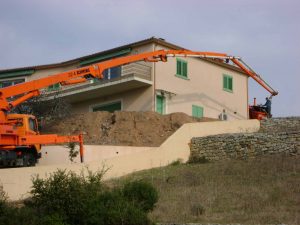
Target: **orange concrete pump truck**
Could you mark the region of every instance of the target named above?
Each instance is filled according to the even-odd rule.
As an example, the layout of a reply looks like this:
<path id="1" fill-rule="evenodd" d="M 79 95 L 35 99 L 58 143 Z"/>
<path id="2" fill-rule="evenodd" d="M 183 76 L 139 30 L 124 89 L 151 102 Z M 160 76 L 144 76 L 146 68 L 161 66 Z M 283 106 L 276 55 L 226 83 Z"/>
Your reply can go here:
<path id="1" fill-rule="evenodd" d="M 197 52 L 186 50 L 159 50 L 157 51 L 149 52 L 133 55 L 126 56 L 105 61 L 88 66 L 53 75 L 43 78 L 26 82 L 12 86 L 0 89 L 0 165 L 9 166 L 34 166 L 41 156 L 41 145 L 75 142 L 79 143 L 80 147 L 80 153 L 81 163 L 84 159 L 83 140 L 82 135 L 74 136 L 59 136 L 55 134 L 51 134 L 43 135 L 39 133 L 36 119 L 33 115 L 17 114 L 9 114 L 10 110 L 16 106 L 35 96 L 40 95 L 40 90 L 54 84 L 58 83 L 63 86 L 81 83 L 93 78 L 102 79 L 104 70 L 114 67 L 138 61 L 155 62 L 167 62 L 167 58 L 176 56 L 183 57 L 194 57 L 215 59 L 219 61 L 221 60 L 228 63 L 231 60 L 235 65 L 241 69 L 250 77 L 251 77 L 274 96 L 279 93 L 274 91 L 266 82 L 238 57 L 231 56 L 222 53 L 206 52 Z"/>

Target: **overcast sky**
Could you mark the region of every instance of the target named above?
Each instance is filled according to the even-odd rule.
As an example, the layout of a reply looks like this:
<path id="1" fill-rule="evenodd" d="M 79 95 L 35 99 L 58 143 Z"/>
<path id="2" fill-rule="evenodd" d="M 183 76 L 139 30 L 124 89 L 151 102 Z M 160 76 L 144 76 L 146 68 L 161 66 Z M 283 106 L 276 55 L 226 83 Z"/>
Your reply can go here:
<path id="1" fill-rule="evenodd" d="M 0 69 L 21 67 L 59 62 L 68 60 L 144 39 L 154 36 L 163 38 L 170 42 L 192 50 L 225 52 L 231 55 L 240 56 L 275 89 L 279 91 L 279 95 L 273 98 L 273 116 L 300 116 L 300 0 L 294 0 L 152 0 L 0 0 Z M 264 98 L 270 94 L 252 80 L 249 91 L 250 99 L 256 96 L 259 102 L 264 103 Z"/>

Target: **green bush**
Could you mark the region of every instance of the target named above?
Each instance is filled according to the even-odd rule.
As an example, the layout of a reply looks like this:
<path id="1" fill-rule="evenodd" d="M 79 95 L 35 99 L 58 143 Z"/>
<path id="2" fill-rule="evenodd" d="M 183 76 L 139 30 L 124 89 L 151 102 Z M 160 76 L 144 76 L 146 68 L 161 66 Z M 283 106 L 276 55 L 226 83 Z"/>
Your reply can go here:
<path id="1" fill-rule="evenodd" d="M 157 199 L 157 191 L 149 184 L 144 182 L 136 181 L 127 184 L 121 188 L 110 189 L 102 184 L 103 171 L 95 173 L 88 171 L 87 176 L 82 173 L 78 175 L 73 172 L 67 172 L 64 170 L 59 170 L 45 179 L 37 177 L 33 178 L 32 197 L 26 200 L 23 207 L 17 207 L 7 203 L 5 193 L 0 188 L 0 224 L 11 225 L 121 225 L 150 225 L 151 223 L 147 216 L 147 212 L 153 209 Z"/>
<path id="2" fill-rule="evenodd" d="M 146 212 L 148 212 L 154 209 L 155 204 L 158 200 L 158 193 L 156 189 L 150 184 L 146 182 L 142 181 L 134 181 L 132 182 L 126 183 L 123 188 L 123 194 L 125 198 L 137 205 L 143 210 Z"/>
<path id="3" fill-rule="evenodd" d="M 204 214 L 205 213 L 205 209 L 203 205 L 199 203 L 193 203 L 195 204 L 191 204 L 190 211 L 191 209 L 191 214 L 194 216 L 199 217 L 199 216 Z"/>
<path id="4" fill-rule="evenodd" d="M 183 160 L 182 159 L 178 159 L 174 161 L 169 164 L 171 166 L 177 166 L 183 164 Z"/>
<path id="5" fill-rule="evenodd" d="M 79 153 L 78 149 L 77 151 L 76 148 L 76 144 L 75 142 L 71 142 L 67 144 L 67 148 L 69 149 L 69 158 L 71 162 L 74 162 L 74 160 L 77 156 Z"/>
<path id="6" fill-rule="evenodd" d="M 205 163 L 209 163 L 209 160 L 204 156 L 199 157 L 197 156 L 190 156 L 190 159 L 189 157 L 188 163 L 192 164 L 195 163 L 203 164 Z"/>
<path id="7" fill-rule="evenodd" d="M 146 214 L 140 207 L 136 207 L 136 205 L 124 198 L 122 194 L 122 190 L 116 189 L 117 190 L 109 191 L 105 192 L 96 197 L 93 201 L 91 201 L 87 217 L 86 224 L 101 225 L 120 225 L 118 224 L 127 225 L 142 225 L 140 224 L 146 225 L 151 224 L 150 220 L 148 219 Z"/>
<path id="8" fill-rule="evenodd" d="M 103 191 L 104 187 L 102 184 L 102 180 L 103 172 L 101 171 L 94 174 L 89 171 L 86 177 L 83 172 L 79 175 L 73 172 L 67 172 L 64 170 L 58 170 L 58 171 L 50 175 L 50 177 L 43 180 L 36 176 L 33 180 L 33 188 L 31 192 L 32 196 L 31 201 L 27 203 L 27 206 L 34 208 L 41 213 L 47 215 L 55 214 L 64 219 L 65 222 L 71 224 L 84 224 L 85 217 L 88 203 L 96 196 Z"/>
<path id="9" fill-rule="evenodd" d="M 19 208 L 15 207 L 11 207 L 11 211 L 10 212 L 11 216 L 9 218 L 9 225 L 35 225 L 39 224 L 44 225 L 42 222 L 41 224 L 42 217 L 40 217 L 36 210 L 33 209 L 28 207 L 23 207 Z M 44 224 L 46 225 L 48 225 L 48 224 Z"/>
<path id="10" fill-rule="evenodd" d="M 0 220 L 0 224 L 10 225 L 14 225 L 15 220 L 17 212 L 17 210 L 8 206 L 8 205 L 2 202 L 1 205 Z"/>
<path id="11" fill-rule="evenodd" d="M 3 187 L 4 186 L 0 185 L 0 217 L 1 215 L 0 220 L 0 224 L 5 224 L 4 221 L 6 216 L 7 216 L 9 209 L 8 205 L 7 204 L 7 198 L 6 194 L 3 189 Z"/>
<path id="12" fill-rule="evenodd" d="M 37 224 L 42 225 L 69 225 L 63 221 L 65 220 L 59 215 L 57 214 L 50 214 L 52 215 L 47 215 L 42 217 Z"/>

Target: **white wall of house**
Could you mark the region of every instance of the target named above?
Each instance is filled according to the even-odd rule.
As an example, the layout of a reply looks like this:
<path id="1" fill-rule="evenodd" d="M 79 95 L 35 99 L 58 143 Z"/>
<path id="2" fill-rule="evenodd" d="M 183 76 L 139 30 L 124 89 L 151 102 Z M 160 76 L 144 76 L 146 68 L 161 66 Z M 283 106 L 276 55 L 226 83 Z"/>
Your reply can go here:
<path id="1" fill-rule="evenodd" d="M 192 115 L 192 105 L 200 106 L 204 108 L 204 117 L 218 118 L 224 108 L 229 120 L 238 119 L 248 119 L 248 77 L 238 72 L 195 58 L 181 58 L 188 62 L 187 79 L 176 76 L 176 58 L 169 58 L 167 63 L 157 63 L 155 67 L 155 89 L 164 90 L 173 94 L 165 94 L 166 100 L 166 113 L 178 112 L 179 111 Z M 223 74 L 232 76 L 233 80 L 233 91 L 230 92 L 223 90 Z M 157 49 L 163 48 L 162 46 L 158 46 Z"/>
<path id="2" fill-rule="evenodd" d="M 72 105 L 73 109 L 72 107 L 74 113 L 78 113 L 91 112 L 93 107 L 104 105 L 121 101 L 123 111 L 152 111 L 152 108 L 154 108 L 154 103 L 152 95 L 153 91 L 151 86 L 149 87 L 141 88 L 113 95 L 107 96 L 101 98 L 97 98 L 88 100 L 82 102 L 74 103 Z"/>

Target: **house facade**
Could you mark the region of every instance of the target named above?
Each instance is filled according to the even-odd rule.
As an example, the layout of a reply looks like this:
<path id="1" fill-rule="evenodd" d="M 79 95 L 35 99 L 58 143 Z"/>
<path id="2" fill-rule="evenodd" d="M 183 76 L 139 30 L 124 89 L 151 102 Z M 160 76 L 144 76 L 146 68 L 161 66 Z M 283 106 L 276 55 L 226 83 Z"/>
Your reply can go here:
<path id="1" fill-rule="evenodd" d="M 183 112 L 191 116 L 217 118 L 223 115 L 229 120 L 248 118 L 248 76 L 235 66 L 220 61 L 186 57 L 170 57 L 167 62 L 137 62 L 109 69 L 104 72 L 104 80 L 90 80 L 84 83 L 72 86 L 53 85 L 45 90 L 50 94 L 53 93 L 71 103 L 73 112 L 77 113 L 97 111 L 114 111 L 118 110 L 129 111 L 155 111 L 162 114 L 177 112 Z M 152 37 L 152 38 L 133 43 L 61 63 L 4 70 L 0 70 L 0 86 L 4 87 L 27 81 L 33 80 L 89 65 L 113 58 L 118 57 L 163 49 L 184 49 L 162 39 Z"/>

